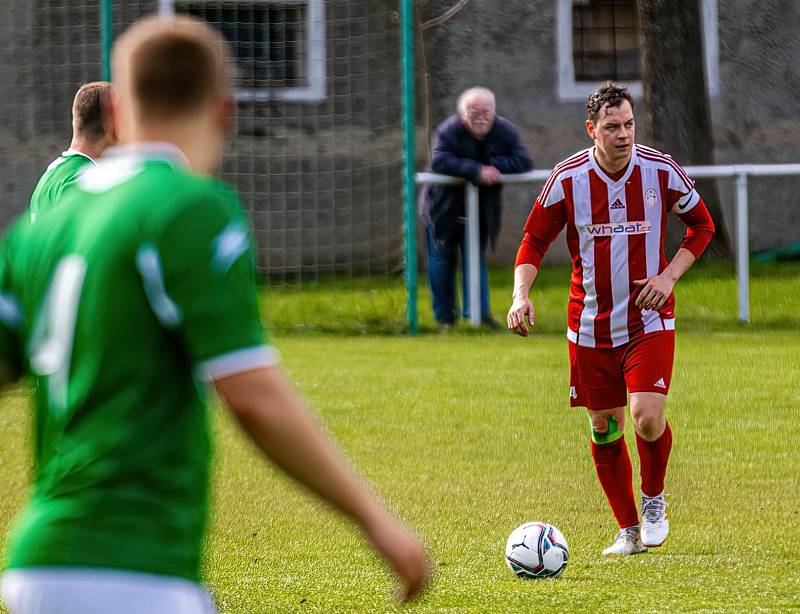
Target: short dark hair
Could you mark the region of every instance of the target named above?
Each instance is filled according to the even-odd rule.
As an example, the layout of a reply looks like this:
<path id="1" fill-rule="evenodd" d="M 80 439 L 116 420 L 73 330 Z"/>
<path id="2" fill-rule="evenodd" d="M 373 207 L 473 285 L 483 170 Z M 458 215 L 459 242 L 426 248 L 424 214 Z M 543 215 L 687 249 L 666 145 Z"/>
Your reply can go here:
<path id="1" fill-rule="evenodd" d="M 625 85 L 615 83 L 611 81 L 607 81 L 588 97 L 586 108 L 588 113 L 588 119 L 594 123 L 598 120 L 600 111 L 606 103 L 610 107 L 616 107 L 621 105 L 625 99 L 629 102 L 633 111 L 634 105 L 634 100 L 628 89 Z"/>
<path id="2" fill-rule="evenodd" d="M 79 88 L 74 99 L 72 109 L 73 127 L 75 132 L 82 137 L 92 142 L 97 142 L 106 136 L 108 115 L 111 104 L 111 83 L 101 81 L 97 82 L 86 83 Z"/>
<path id="3" fill-rule="evenodd" d="M 180 16 L 173 19 L 147 18 L 134 25 L 120 38 L 114 53 L 115 75 L 121 76 L 126 85 L 120 95 L 130 95 L 136 105 L 139 117 L 158 120 L 170 119 L 191 113 L 217 97 L 229 84 L 229 57 L 224 39 L 206 23 L 194 18 Z"/>

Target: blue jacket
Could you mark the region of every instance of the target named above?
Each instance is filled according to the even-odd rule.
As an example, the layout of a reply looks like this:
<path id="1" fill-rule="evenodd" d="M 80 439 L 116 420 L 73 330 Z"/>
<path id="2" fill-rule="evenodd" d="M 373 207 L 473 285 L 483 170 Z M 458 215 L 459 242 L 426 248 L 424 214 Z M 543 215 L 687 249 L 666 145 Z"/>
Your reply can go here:
<path id="1" fill-rule="evenodd" d="M 485 139 L 479 140 L 471 134 L 456 115 L 445 120 L 437 129 L 432 155 L 431 170 L 435 173 L 461 177 L 477 185 L 480 180 L 480 169 L 482 165 L 494 165 L 502 174 L 520 173 L 532 170 L 534 162 L 521 142 L 516 129 L 508 120 L 498 116 Z M 463 233 L 463 224 L 458 223 L 465 215 L 465 191 L 463 186 L 450 187 L 433 185 L 425 188 L 420 200 L 420 213 L 424 223 L 432 228 L 435 240 L 442 244 L 454 244 L 459 238 L 456 233 Z M 502 185 L 479 187 L 481 245 L 485 247 L 488 238 L 493 248 L 500 230 L 502 209 L 501 202 Z"/>

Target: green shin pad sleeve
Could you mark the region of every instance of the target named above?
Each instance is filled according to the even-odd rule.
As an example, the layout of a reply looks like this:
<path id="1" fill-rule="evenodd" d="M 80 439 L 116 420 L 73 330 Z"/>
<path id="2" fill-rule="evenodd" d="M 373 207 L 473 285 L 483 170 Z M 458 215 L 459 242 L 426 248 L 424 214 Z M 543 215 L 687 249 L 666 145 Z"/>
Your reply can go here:
<path id="1" fill-rule="evenodd" d="M 590 425 L 592 441 L 596 444 L 601 445 L 611 443 L 623 437 L 623 432 L 618 427 L 618 421 L 613 416 L 608 416 L 607 421 L 608 429 L 604 432 L 598 432 Z"/>

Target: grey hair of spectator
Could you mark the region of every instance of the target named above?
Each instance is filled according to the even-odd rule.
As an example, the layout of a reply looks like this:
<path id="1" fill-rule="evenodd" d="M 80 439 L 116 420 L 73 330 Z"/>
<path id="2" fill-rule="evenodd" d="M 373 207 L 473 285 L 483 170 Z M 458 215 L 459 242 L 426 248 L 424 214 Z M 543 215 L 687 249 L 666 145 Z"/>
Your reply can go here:
<path id="1" fill-rule="evenodd" d="M 458 98 L 457 107 L 458 115 L 461 117 L 465 116 L 467 112 L 467 106 L 474 98 L 479 97 L 487 98 L 490 102 L 493 115 L 496 110 L 495 97 L 494 93 L 489 89 L 482 87 L 474 87 L 464 91 Z"/>

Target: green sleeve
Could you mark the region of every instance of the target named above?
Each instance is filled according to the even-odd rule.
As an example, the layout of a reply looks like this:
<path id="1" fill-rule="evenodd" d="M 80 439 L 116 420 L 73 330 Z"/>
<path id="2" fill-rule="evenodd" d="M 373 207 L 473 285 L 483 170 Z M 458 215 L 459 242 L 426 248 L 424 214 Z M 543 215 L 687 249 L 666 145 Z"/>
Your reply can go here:
<path id="1" fill-rule="evenodd" d="M 79 166 L 74 173 L 67 177 L 55 187 L 51 205 L 57 204 L 65 193 L 77 184 L 81 177 L 81 172 L 89 163 Z"/>
<path id="2" fill-rule="evenodd" d="M 237 199 L 224 193 L 205 194 L 192 198 L 167 223 L 154 242 L 141 245 L 137 257 L 137 264 L 145 285 L 145 290 L 156 315 L 165 327 L 175 329 L 183 340 L 190 357 L 204 379 L 212 379 L 277 362 L 275 351 L 266 343 L 266 335 L 260 320 L 251 235 L 247 219 Z M 162 277 L 159 281 L 159 267 Z"/>

